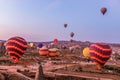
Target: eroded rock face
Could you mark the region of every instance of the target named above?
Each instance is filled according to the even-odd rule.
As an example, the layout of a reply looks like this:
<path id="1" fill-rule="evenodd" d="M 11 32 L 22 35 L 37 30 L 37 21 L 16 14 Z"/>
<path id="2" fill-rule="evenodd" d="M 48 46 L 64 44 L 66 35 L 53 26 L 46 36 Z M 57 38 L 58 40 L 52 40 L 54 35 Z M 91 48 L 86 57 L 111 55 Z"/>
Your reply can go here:
<path id="1" fill-rule="evenodd" d="M 35 80 L 44 80 L 44 76 L 43 72 L 42 65 L 39 65 L 39 67 L 35 75 Z"/>

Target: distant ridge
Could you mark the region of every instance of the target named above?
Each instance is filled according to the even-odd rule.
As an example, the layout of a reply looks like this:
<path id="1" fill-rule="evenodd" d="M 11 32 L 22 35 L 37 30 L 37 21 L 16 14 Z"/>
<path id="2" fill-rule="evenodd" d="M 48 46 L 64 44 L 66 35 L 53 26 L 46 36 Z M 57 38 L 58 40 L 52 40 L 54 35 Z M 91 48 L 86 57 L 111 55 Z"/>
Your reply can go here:
<path id="1" fill-rule="evenodd" d="M 86 41 L 82 42 L 84 41 L 80 41 L 72 40 L 73 42 L 62 40 L 57 43 L 59 44 L 67 44 L 71 43 L 80 44 L 91 44 L 95 42 Z M 36 44 L 40 43 L 47 44 L 53 43 L 53 41 L 49 41 L 43 42 L 44 41 L 40 42 L 28 41 L 28 43 L 32 42 Z M 110 45 L 114 47 L 120 47 L 120 43 L 107 43 Z M 0 41 L 5 42 L 7 40 L 0 40 Z"/>

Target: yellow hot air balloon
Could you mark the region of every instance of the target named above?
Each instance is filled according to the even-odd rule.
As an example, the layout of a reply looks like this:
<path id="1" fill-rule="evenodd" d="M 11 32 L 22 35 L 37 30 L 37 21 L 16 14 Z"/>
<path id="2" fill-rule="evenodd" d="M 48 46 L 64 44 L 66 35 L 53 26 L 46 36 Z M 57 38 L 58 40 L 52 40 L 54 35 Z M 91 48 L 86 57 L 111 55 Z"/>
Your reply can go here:
<path id="1" fill-rule="evenodd" d="M 89 58 L 90 58 L 90 53 L 89 55 L 90 49 L 87 47 L 83 49 L 83 53 L 84 57 Z"/>
<path id="2" fill-rule="evenodd" d="M 31 42 L 29 45 L 31 47 L 33 47 L 34 43 Z"/>

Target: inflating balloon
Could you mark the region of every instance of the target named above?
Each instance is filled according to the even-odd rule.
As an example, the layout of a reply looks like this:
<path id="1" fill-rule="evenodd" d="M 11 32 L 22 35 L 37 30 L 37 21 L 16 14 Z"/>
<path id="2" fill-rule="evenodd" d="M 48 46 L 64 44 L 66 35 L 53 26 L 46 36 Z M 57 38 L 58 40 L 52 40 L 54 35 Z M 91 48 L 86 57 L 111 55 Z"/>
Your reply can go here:
<path id="1" fill-rule="evenodd" d="M 101 13 L 104 15 L 106 13 L 107 9 L 104 7 L 102 8 L 101 9 Z"/>
<path id="2" fill-rule="evenodd" d="M 34 43 L 30 42 L 29 46 L 32 47 L 34 46 Z"/>
<path id="3" fill-rule="evenodd" d="M 101 69 L 101 65 L 102 67 L 107 61 L 110 57 L 112 52 L 112 50 L 108 44 L 104 43 L 94 43 L 96 44 L 92 44 L 90 47 L 90 52 L 91 58 L 96 64 L 99 70 Z"/>
<path id="4" fill-rule="evenodd" d="M 45 46 L 43 46 L 43 47 L 39 49 L 39 53 L 42 58 L 46 58 L 49 52 L 47 47 Z"/>
<path id="5" fill-rule="evenodd" d="M 90 49 L 88 47 L 83 49 L 83 53 L 84 57 L 89 58 L 90 58 Z"/>
<path id="6" fill-rule="evenodd" d="M 20 37 L 14 36 L 16 37 L 13 37 L 7 40 L 6 45 L 7 46 L 5 46 L 8 53 L 13 60 L 15 64 L 16 63 L 20 60 L 18 59 L 21 58 L 24 53 L 25 52 L 27 48 L 27 44 L 26 40 Z"/>
<path id="7" fill-rule="evenodd" d="M 39 43 L 38 46 L 40 48 L 44 45 L 41 43 Z"/>
<path id="8" fill-rule="evenodd" d="M 64 24 L 64 27 L 67 28 L 67 24 Z"/>
<path id="9" fill-rule="evenodd" d="M 54 58 L 59 56 L 60 54 L 59 49 L 55 48 L 51 48 L 50 50 L 49 48 L 49 55 L 48 53 L 49 57 L 50 57 L 54 59 Z"/>
<path id="10" fill-rule="evenodd" d="M 58 39 L 56 37 L 54 40 L 54 43 L 57 43 L 58 41 Z"/>

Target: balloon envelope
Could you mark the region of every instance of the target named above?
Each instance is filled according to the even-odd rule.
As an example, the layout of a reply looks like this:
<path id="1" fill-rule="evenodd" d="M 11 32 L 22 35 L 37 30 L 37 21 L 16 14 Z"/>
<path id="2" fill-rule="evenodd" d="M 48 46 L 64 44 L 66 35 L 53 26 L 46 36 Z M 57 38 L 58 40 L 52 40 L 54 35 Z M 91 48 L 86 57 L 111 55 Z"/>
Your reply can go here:
<path id="1" fill-rule="evenodd" d="M 54 43 L 57 43 L 58 41 L 58 39 L 56 37 L 54 40 Z"/>
<path id="2" fill-rule="evenodd" d="M 49 54 L 48 55 L 53 58 L 57 57 L 61 54 L 60 53 L 58 48 L 52 48 L 50 49 L 49 50 Z"/>
<path id="3" fill-rule="evenodd" d="M 67 24 L 64 24 L 64 27 L 67 28 Z"/>
<path id="4" fill-rule="evenodd" d="M 32 47 L 34 46 L 34 43 L 30 42 L 29 46 L 30 44 L 30 47 Z"/>
<path id="5" fill-rule="evenodd" d="M 107 9 L 104 7 L 102 8 L 101 9 L 101 13 L 104 15 L 106 13 Z"/>
<path id="6" fill-rule="evenodd" d="M 13 59 L 14 63 L 17 63 L 19 61 L 19 57 L 20 59 L 26 50 L 27 48 L 27 43 L 25 39 L 24 38 L 15 36 L 16 37 L 13 37 L 7 40 L 6 45 L 7 46 L 5 46 L 8 53 L 11 57 Z"/>
<path id="7" fill-rule="evenodd" d="M 44 45 L 41 43 L 39 43 L 38 46 L 40 48 Z"/>
<path id="8" fill-rule="evenodd" d="M 90 58 L 90 52 L 89 54 L 90 50 L 88 47 L 83 49 L 83 54 L 86 58 Z"/>
<path id="9" fill-rule="evenodd" d="M 46 58 L 49 52 L 47 47 L 45 46 L 43 46 L 43 47 L 39 49 L 39 53 L 41 57 Z"/>
<path id="10" fill-rule="evenodd" d="M 74 35 L 73 31 L 72 33 L 71 31 L 70 36 L 73 37 Z"/>
<path id="11" fill-rule="evenodd" d="M 91 58 L 97 65 L 99 70 L 100 68 L 101 70 L 101 66 L 105 64 L 110 57 L 112 52 L 112 50 L 108 44 L 104 43 L 94 43 L 96 44 L 91 44 L 90 47 L 90 52 Z"/>

